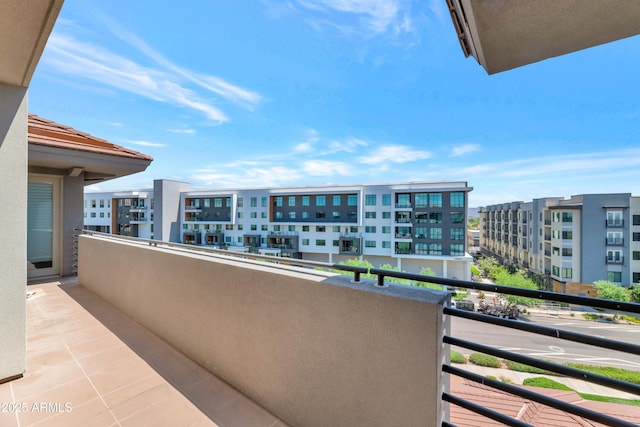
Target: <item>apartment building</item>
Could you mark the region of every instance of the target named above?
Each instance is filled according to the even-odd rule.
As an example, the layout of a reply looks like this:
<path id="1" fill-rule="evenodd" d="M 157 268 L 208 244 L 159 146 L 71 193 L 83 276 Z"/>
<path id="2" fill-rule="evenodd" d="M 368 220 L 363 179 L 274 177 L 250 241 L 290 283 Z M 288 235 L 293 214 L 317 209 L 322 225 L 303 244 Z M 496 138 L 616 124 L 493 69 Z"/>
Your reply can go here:
<path id="1" fill-rule="evenodd" d="M 85 229 L 113 234 L 150 239 L 154 239 L 153 215 L 154 199 L 152 190 L 133 191 L 102 193 L 86 193 L 84 200 L 84 223 Z"/>
<path id="2" fill-rule="evenodd" d="M 638 197 L 633 197 L 628 193 L 611 194 L 593 194 L 575 195 L 568 199 L 557 197 L 535 199 L 530 202 L 513 202 L 488 206 L 480 209 L 481 234 L 480 238 L 481 252 L 486 255 L 494 256 L 504 262 L 510 262 L 536 273 L 551 276 L 556 290 L 563 291 L 573 288 L 580 289 L 580 285 L 589 285 L 598 280 L 606 280 L 623 285 L 640 284 L 640 202 Z"/>
<path id="3" fill-rule="evenodd" d="M 377 266 L 388 264 L 403 271 L 419 272 L 424 268 L 431 268 L 436 275 L 460 279 L 470 279 L 469 266 L 471 259 L 467 252 L 466 227 L 469 188 L 466 182 L 423 182 L 388 184 L 194 191 L 188 191 L 188 184 L 168 189 L 165 180 L 155 180 L 153 190 L 115 193 L 86 193 L 85 198 L 85 227 L 93 230 L 206 246 L 234 251 L 336 263 L 355 258 L 366 260 Z M 177 209 L 179 230 L 176 235 L 174 222 L 172 234 L 162 238 L 153 232 L 175 218 L 175 213 L 165 214 L 166 209 Z M 160 198 L 165 201 L 160 209 L 156 200 Z"/>

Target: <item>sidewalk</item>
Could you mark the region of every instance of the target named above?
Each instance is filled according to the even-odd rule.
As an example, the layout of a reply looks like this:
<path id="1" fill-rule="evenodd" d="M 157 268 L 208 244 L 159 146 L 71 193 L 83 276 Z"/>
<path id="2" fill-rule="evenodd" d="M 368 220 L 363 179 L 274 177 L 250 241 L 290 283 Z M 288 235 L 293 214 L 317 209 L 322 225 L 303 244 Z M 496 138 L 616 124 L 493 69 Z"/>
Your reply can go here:
<path id="1" fill-rule="evenodd" d="M 566 377 L 534 374 L 510 370 L 484 367 L 468 363 L 466 364 L 452 364 L 457 368 L 466 370 L 484 376 L 492 376 L 500 380 L 506 379 L 516 384 L 521 385 L 525 379 L 533 377 L 546 377 L 563 384 L 577 392 L 612 397 L 636 400 L 640 400 L 640 396 L 628 393 L 580 380 Z"/>

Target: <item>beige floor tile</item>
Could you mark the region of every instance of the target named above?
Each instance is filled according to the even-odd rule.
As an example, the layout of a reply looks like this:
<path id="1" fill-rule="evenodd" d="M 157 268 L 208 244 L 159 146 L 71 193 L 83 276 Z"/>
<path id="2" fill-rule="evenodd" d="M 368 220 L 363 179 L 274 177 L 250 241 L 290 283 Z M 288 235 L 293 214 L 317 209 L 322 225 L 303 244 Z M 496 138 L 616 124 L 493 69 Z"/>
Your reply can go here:
<path id="1" fill-rule="evenodd" d="M 89 381 L 84 377 L 79 379 L 42 392 L 23 400 L 31 409 L 30 411 L 20 414 L 20 423 L 26 425 L 33 424 L 56 415 L 60 411 L 66 411 L 67 406 L 71 410 L 99 397 L 95 390 Z"/>
<path id="2" fill-rule="evenodd" d="M 116 420 L 100 399 L 95 399 L 80 406 L 74 407 L 70 412 L 57 414 L 33 425 L 39 427 L 108 427 L 116 425 Z"/>
<path id="3" fill-rule="evenodd" d="M 212 375 L 184 389 L 185 395 L 204 412 L 211 416 L 218 410 L 238 397 L 239 392 L 215 376 Z"/>
<path id="4" fill-rule="evenodd" d="M 150 364 L 155 369 L 172 384 L 179 389 L 183 389 L 212 375 L 205 369 L 194 362 L 190 359 L 170 347 L 165 351 L 160 351 L 148 354 L 144 357 Z"/>
<path id="5" fill-rule="evenodd" d="M 103 398 L 117 419 L 123 419 L 131 416 L 154 405 L 159 402 L 165 400 L 176 393 L 175 389 L 162 378 L 158 375 L 152 375 L 103 395 Z"/>
<path id="6" fill-rule="evenodd" d="M 89 340 L 98 338 L 110 335 L 112 335 L 112 332 L 102 324 L 98 324 L 100 325 L 93 326 L 73 332 L 65 333 L 63 337 L 64 343 L 69 346 Z"/>
<path id="7" fill-rule="evenodd" d="M 14 407 L 7 407 L 7 412 L 2 412 L 2 408 L 0 408 L 0 426 L 5 427 L 20 427 L 18 420 L 18 415 L 13 411 Z M 0 405 L 1 404 L 7 401 L 0 401 Z"/>
<path id="8" fill-rule="evenodd" d="M 118 365 L 116 369 L 104 369 L 89 375 L 90 380 L 91 380 L 100 394 L 105 394 L 129 385 L 152 375 L 158 375 L 145 361 L 138 358 L 132 358 Z"/>
<path id="9" fill-rule="evenodd" d="M 16 400 L 24 400 L 36 394 L 41 393 L 49 389 L 78 379 L 84 377 L 84 374 L 75 361 L 57 365 L 52 369 L 48 366 L 37 366 L 39 367 L 28 366 L 24 378 L 16 380 L 11 383 L 14 395 Z"/>
<path id="10" fill-rule="evenodd" d="M 89 356 L 78 360 L 78 362 L 84 371 L 89 375 L 99 371 L 112 369 L 116 370 L 118 366 L 128 360 L 139 357 L 131 349 L 124 345 L 122 346 L 118 346 Z"/>
<path id="11" fill-rule="evenodd" d="M 76 359 L 82 359 L 92 355 L 106 351 L 119 346 L 124 346 L 121 340 L 112 334 L 108 334 L 99 337 L 95 337 L 75 344 L 68 345 L 68 348 Z"/>
<path id="12" fill-rule="evenodd" d="M 119 420 L 122 427 L 132 427 L 147 426 L 162 427 L 187 426 L 204 421 L 204 414 L 190 402 L 177 392 L 174 395 L 125 419 Z"/>
<path id="13" fill-rule="evenodd" d="M 224 427 L 271 427 L 277 420 L 277 418 L 265 410 L 243 395 L 239 395 L 237 398 L 227 405 L 221 408 L 214 414 L 213 419 Z"/>
<path id="14" fill-rule="evenodd" d="M 27 352 L 27 365 L 28 369 L 38 368 L 53 367 L 57 365 L 69 363 L 73 361 L 73 356 L 66 347 L 55 345 L 55 347 L 60 347 L 54 350 L 42 351 L 33 353 Z"/>

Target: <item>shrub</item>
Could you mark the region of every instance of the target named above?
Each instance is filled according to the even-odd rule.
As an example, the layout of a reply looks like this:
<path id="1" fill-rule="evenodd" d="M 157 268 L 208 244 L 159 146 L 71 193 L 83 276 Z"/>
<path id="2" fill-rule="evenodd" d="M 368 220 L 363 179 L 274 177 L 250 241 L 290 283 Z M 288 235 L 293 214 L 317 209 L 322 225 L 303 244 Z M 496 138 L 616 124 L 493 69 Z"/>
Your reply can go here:
<path id="1" fill-rule="evenodd" d="M 524 380 L 522 385 L 537 387 L 553 389 L 557 390 L 574 391 L 574 390 L 561 383 L 545 377 L 533 377 Z"/>
<path id="2" fill-rule="evenodd" d="M 469 356 L 469 361 L 475 365 L 488 367 L 495 368 L 501 368 L 501 362 L 496 357 L 489 355 L 478 353 L 474 353 Z"/>
<path id="3" fill-rule="evenodd" d="M 640 384 L 640 372 L 607 366 L 600 366 L 588 365 L 573 363 L 565 363 L 565 365 L 574 368 L 611 378 L 636 384 Z"/>
<path id="4" fill-rule="evenodd" d="M 462 353 L 455 351 L 451 350 L 450 355 L 451 363 L 465 364 L 466 362 L 466 358 Z"/>
<path id="5" fill-rule="evenodd" d="M 514 371 L 536 374 L 553 375 L 558 375 L 554 373 L 546 370 L 509 360 L 504 360 L 505 365 L 510 369 Z"/>

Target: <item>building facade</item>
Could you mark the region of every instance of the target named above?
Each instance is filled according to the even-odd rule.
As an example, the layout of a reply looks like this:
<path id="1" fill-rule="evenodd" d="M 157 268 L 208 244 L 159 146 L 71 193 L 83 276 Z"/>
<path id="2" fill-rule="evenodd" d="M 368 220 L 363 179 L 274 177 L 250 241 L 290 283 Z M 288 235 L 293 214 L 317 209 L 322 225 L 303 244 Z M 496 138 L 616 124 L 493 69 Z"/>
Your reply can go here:
<path id="1" fill-rule="evenodd" d="M 606 280 L 623 285 L 640 284 L 640 199 L 628 193 L 592 194 L 576 195 L 568 199 L 555 197 L 535 199 L 530 202 L 513 202 L 488 206 L 480 209 L 481 234 L 480 238 L 481 252 L 533 272 L 551 277 L 556 288 L 562 289 L 573 284 L 590 284 L 599 280 Z"/>
<path id="2" fill-rule="evenodd" d="M 152 233 L 175 215 L 165 215 L 167 202 L 160 209 L 154 198 L 177 200 L 179 235 L 160 239 L 165 240 L 237 251 L 334 263 L 356 258 L 369 261 L 375 266 L 390 265 L 403 271 L 419 273 L 423 268 L 430 268 L 436 275 L 466 280 L 470 279 L 469 266 L 471 259 L 467 252 L 466 227 L 469 188 L 466 182 L 426 182 L 373 185 L 275 188 L 231 190 L 187 191 L 185 183 L 169 197 L 165 194 L 163 180 L 156 180 L 153 190 L 113 193 L 86 193 L 85 198 L 85 227 L 94 230 L 147 238 L 160 238 Z M 142 199 L 146 210 L 139 211 Z M 140 221 L 143 212 L 145 222 Z"/>

